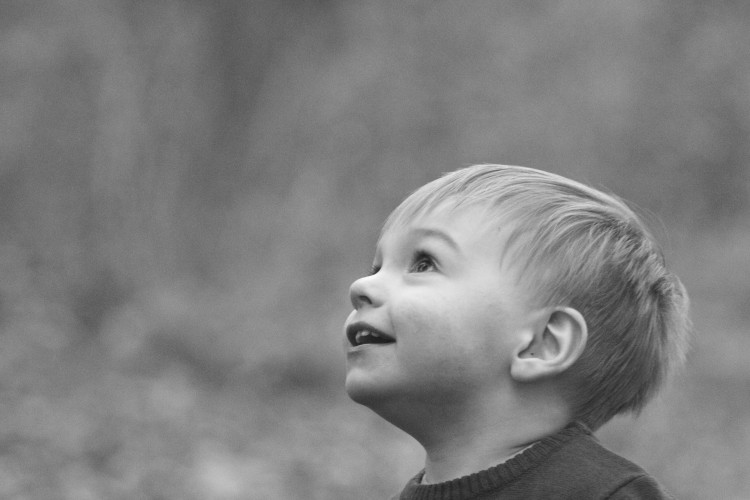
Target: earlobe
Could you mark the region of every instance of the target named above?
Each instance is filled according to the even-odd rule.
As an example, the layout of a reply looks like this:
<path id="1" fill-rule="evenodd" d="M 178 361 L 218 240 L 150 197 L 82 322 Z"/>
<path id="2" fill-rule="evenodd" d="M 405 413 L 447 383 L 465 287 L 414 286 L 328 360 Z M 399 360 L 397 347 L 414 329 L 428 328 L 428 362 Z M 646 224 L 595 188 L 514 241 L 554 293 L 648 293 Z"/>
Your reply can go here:
<path id="1" fill-rule="evenodd" d="M 518 382 L 531 382 L 559 374 L 570 367 L 581 355 L 586 345 L 588 333 L 585 320 L 578 310 L 568 307 L 553 308 L 546 316 L 546 320 L 541 322 L 534 332 L 525 337 L 514 355 L 511 365 L 511 377 Z"/>

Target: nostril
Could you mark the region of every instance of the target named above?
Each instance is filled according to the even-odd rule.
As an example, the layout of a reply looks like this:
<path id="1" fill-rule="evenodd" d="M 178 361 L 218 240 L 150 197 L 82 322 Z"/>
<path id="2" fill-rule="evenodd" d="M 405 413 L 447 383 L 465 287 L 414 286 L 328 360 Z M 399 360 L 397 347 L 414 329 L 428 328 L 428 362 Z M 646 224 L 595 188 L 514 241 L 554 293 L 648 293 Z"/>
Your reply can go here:
<path id="1" fill-rule="evenodd" d="M 351 302 L 356 310 L 364 305 L 372 305 L 372 301 L 367 295 L 361 294 L 354 294 L 354 292 L 351 296 Z"/>
<path id="2" fill-rule="evenodd" d="M 372 302 L 368 296 L 364 295 L 359 295 L 358 297 L 358 301 L 365 303 L 369 305 L 372 305 Z"/>

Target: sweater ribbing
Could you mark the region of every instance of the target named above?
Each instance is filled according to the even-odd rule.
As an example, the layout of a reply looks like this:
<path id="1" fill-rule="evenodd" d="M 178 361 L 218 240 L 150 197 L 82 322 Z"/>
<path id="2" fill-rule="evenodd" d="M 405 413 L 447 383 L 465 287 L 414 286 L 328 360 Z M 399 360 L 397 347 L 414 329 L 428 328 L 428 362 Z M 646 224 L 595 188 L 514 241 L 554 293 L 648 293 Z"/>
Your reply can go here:
<path id="1" fill-rule="evenodd" d="M 582 423 L 574 422 L 555 434 L 547 437 L 505 462 L 485 470 L 442 483 L 428 484 L 410 484 L 415 487 L 408 498 L 412 500 L 450 500 L 468 498 L 503 487 L 533 468 L 558 449 L 571 438 L 584 434 L 591 434 L 590 430 Z M 424 474 L 424 469 L 415 478 L 416 482 L 420 483 Z"/>
<path id="2" fill-rule="evenodd" d="M 424 470 L 409 481 L 401 493 L 391 500 L 522 500 L 543 499 L 588 500 L 642 499 L 655 500 L 671 498 L 652 477 L 636 465 L 601 446 L 588 427 L 581 423 L 574 422 L 558 432 L 539 441 L 529 448 L 503 463 L 482 471 L 441 483 L 431 484 L 420 484 L 424 474 Z"/>

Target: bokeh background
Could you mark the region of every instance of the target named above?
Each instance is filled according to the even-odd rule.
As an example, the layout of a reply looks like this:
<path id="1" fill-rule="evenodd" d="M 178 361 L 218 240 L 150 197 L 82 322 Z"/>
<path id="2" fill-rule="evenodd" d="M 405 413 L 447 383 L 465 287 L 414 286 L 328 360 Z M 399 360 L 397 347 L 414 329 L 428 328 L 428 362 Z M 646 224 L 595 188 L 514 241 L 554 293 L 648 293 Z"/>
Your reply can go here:
<path id="1" fill-rule="evenodd" d="M 688 366 L 639 419 L 619 418 L 599 432 L 606 445 L 643 465 L 681 499 L 750 499 L 750 190 L 750 3 L 743 0 L 673 2 L 576 0 L 549 1 L 179 0 L 5 0 L 0 3 L 0 497 L 10 499 L 360 499 L 388 497 L 422 466 L 418 444 L 344 396 L 341 325 L 348 312 L 348 283 L 368 271 L 380 222 L 408 192 L 444 172 L 481 161 L 545 168 L 614 191 L 649 212 L 668 258 L 692 294 L 695 336 Z"/>

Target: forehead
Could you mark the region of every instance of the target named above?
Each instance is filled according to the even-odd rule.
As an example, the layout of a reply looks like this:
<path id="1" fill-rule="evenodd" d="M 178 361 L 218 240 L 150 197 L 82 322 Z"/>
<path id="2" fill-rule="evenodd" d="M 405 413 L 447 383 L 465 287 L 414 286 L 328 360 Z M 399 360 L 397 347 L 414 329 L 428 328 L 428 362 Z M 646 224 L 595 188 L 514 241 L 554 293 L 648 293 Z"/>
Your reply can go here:
<path id="1" fill-rule="evenodd" d="M 481 208 L 489 210 L 487 202 L 469 202 L 460 198 L 452 197 L 437 200 L 412 196 L 408 198 L 392 212 L 385 222 L 381 231 L 381 236 L 387 232 L 396 229 L 402 229 L 419 222 L 423 222 L 428 219 L 446 221 L 455 218 L 463 212 L 470 209 L 477 210 Z M 488 214 L 480 214 L 484 218 L 489 219 L 492 215 Z"/>
<path id="2" fill-rule="evenodd" d="M 408 217 L 403 213 L 398 217 L 391 218 L 384 227 L 378 243 L 379 248 L 385 240 L 389 241 L 403 237 L 416 238 L 434 237 L 446 240 L 456 240 L 465 244 L 483 239 L 488 239 L 488 243 L 495 245 L 499 244 L 498 236 L 507 226 L 495 209 L 479 203 L 469 204 L 460 204 L 450 201 L 446 201 L 432 207 L 424 207 L 420 210 L 411 212 Z"/>

